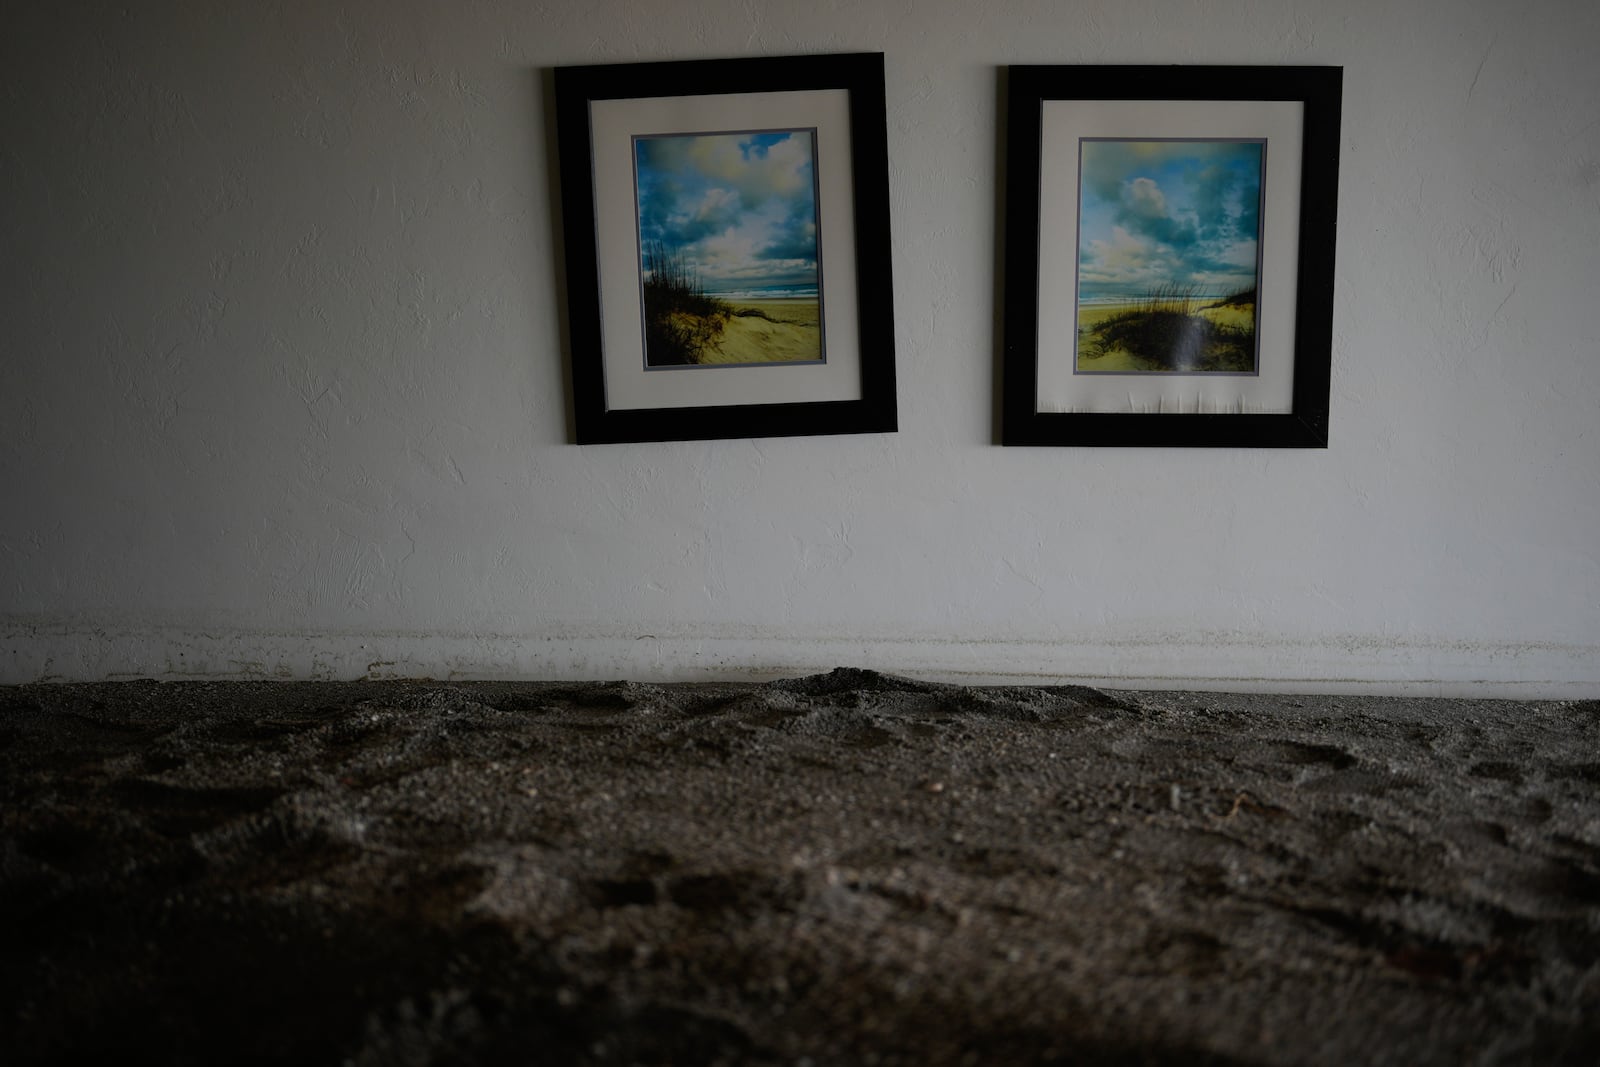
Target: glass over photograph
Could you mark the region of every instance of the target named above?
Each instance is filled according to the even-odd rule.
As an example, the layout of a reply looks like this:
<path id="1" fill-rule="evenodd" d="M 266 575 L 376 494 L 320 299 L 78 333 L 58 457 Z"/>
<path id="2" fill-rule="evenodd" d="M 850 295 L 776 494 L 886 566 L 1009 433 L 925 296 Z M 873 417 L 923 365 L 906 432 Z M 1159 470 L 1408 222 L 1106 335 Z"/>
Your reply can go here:
<path id="1" fill-rule="evenodd" d="M 815 130 L 796 129 L 641 136 L 633 138 L 644 357 L 646 369 L 824 362 Z"/>
<path id="2" fill-rule="evenodd" d="M 1257 302 L 1261 249 L 1261 214 L 1266 144 L 1264 140 L 1171 139 L 1149 140 L 1084 138 L 1079 141 L 1079 178 L 1075 374 L 1257 374 Z"/>

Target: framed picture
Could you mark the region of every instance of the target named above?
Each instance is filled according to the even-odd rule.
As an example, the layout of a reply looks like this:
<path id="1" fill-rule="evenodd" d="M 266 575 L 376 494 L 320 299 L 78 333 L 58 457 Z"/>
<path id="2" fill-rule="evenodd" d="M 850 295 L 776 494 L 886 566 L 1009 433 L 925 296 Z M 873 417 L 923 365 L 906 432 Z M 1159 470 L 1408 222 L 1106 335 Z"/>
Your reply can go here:
<path id="1" fill-rule="evenodd" d="M 575 438 L 580 444 L 894 431 L 896 412 L 883 55 L 879 53 L 565 67 L 554 70 Z"/>
<path id="2" fill-rule="evenodd" d="M 1008 76 L 1002 442 L 1008 445 L 1327 447 L 1341 74 L 1336 67 L 1018 66 Z"/>

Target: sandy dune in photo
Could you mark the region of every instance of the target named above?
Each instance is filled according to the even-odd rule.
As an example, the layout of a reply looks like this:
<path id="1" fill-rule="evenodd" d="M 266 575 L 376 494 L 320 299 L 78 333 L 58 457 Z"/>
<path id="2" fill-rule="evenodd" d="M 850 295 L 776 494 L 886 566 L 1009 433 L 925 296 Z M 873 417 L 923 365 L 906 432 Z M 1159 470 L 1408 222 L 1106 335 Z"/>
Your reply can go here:
<path id="1" fill-rule="evenodd" d="M 1109 319 L 1141 309 L 1147 301 L 1140 300 L 1121 303 L 1080 306 L 1078 314 L 1078 346 L 1077 367 L 1082 372 L 1162 372 L 1166 370 L 1121 348 L 1114 348 L 1099 356 L 1082 355 L 1086 343 L 1092 340 L 1095 327 Z M 1194 313 L 1220 327 L 1249 330 L 1255 323 L 1255 303 L 1239 304 L 1208 306 L 1195 309 Z"/>
<path id="2" fill-rule="evenodd" d="M 718 339 L 709 346 L 702 359 L 704 364 L 729 364 L 818 361 L 822 358 L 818 302 L 799 300 L 741 300 L 728 301 L 734 312 L 727 320 Z"/>

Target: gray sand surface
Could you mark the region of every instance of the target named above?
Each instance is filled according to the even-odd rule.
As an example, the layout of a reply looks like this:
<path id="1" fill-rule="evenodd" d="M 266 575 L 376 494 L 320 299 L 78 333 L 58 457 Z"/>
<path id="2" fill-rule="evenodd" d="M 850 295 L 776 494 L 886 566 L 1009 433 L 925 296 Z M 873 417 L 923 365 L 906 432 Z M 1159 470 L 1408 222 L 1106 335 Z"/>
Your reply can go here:
<path id="1" fill-rule="evenodd" d="M 0 1043 L 6 1063 L 75 1062 L 414 1064 L 1592 1064 L 1600 1061 L 1600 702 L 1509 702 L 1108 692 L 1072 687 L 950 687 L 843 669 L 824 676 L 767 684 L 131 683 L 0 688 Z"/>

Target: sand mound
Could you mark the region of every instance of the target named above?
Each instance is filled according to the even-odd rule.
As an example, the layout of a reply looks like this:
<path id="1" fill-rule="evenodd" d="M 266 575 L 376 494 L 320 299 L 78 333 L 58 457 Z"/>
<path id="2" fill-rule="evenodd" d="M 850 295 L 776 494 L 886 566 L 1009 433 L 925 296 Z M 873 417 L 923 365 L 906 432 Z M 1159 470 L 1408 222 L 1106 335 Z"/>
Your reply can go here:
<path id="1" fill-rule="evenodd" d="M 9 923 L 0 965 L 0 1041 L 11 1064 L 107 1057 L 165 1062 L 914 1064 L 1017 1063 L 1595 1063 L 1600 1041 L 1600 705 L 1098 692 L 1080 687 L 953 687 L 842 669 L 768 685 L 528 684 L 138 684 L 0 689 L 0 893 Z"/>

